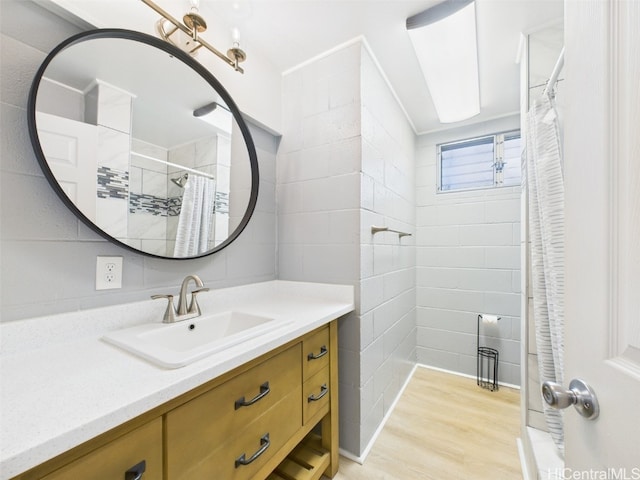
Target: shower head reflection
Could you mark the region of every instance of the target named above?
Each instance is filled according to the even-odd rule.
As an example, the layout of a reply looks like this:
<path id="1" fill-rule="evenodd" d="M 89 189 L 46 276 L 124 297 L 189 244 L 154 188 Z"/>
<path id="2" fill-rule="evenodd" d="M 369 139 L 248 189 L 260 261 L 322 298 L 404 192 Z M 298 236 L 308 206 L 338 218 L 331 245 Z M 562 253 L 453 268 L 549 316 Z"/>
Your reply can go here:
<path id="1" fill-rule="evenodd" d="M 183 189 L 188 179 L 188 173 L 184 173 L 184 174 L 180 176 L 175 178 L 171 178 L 171 181 L 179 187 Z"/>

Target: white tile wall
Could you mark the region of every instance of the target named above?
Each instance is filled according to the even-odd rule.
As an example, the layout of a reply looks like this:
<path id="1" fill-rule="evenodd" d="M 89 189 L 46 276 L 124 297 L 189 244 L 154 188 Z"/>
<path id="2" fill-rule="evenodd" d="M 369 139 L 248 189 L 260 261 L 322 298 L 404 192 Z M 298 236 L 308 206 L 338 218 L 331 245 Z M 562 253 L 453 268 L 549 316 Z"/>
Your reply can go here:
<path id="1" fill-rule="evenodd" d="M 131 147 L 132 151 L 138 153 L 161 160 L 168 161 L 168 152 L 165 148 L 145 142 L 135 138 L 132 138 L 132 143 Z M 131 155 L 130 159 L 131 165 L 142 169 L 154 171 L 165 174 L 166 175 L 168 170 L 166 165 L 160 162 L 153 161 L 146 158 L 135 155 Z"/>
<path id="2" fill-rule="evenodd" d="M 131 97 L 103 84 L 98 84 L 87 96 L 87 102 L 95 102 L 89 109 L 97 118 L 87 120 L 91 123 L 95 120 L 97 127 L 97 142 L 96 159 L 98 167 L 105 167 L 121 172 L 130 172 L 130 151 Z M 122 240 L 128 238 L 128 224 L 127 220 L 129 208 L 127 198 L 96 198 L 95 223 L 115 238 Z"/>
<path id="3" fill-rule="evenodd" d="M 17 21 L 2 23 L 0 44 L 2 68 L 0 72 L 0 127 L 3 133 L 0 155 L 0 315 L 1 321 L 7 321 L 136 301 L 156 293 L 175 293 L 184 275 L 196 273 L 212 288 L 276 279 L 275 158 L 277 138 L 258 127 L 250 126 L 258 154 L 261 178 L 258 202 L 255 212 L 245 232 L 230 246 L 215 255 L 196 260 L 172 261 L 153 258 L 137 254 L 108 243 L 79 221 L 63 204 L 46 181 L 33 153 L 28 134 L 26 118 L 26 105 L 31 82 L 44 57 L 61 41 L 78 32 L 77 28 L 34 3 L 9 0 L 2 2 L 2 14 Z M 96 292 L 94 285 L 96 255 L 123 255 L 123 289 Z M 237 99 L 241 109 L 243 99 Z"/>
<path id="4" fill-rule="evenodd" d="M 278 210 L 279 276 L 285 279 L 350 283 L 356 286 L 357 311 L 340 323 L 341 447 L 359 455 L 383 419 L 415 361 L 415 270 L 414 237 L 399 238 L 397 234 L 371 234 L 371 225 L 378 224 L 415 233 L 414 182 L 414 134 L 365 46 L 357 42 L 285 76 L 283 83 L 284 134 L 278 155 Z"/>
<path id="5" fill-rule="evenodd" d="M 105 231 L 115 238 L 120 239 L 127 238 L 128 232 L 128 221 L 127 217 L 128 207 L 128 203 L 127 199 L 105 198 L 99 198 L 97 202 L 95 222 Z"/>
<path id="6" fill-rule="evenodd" d="M 480 312 L 502 316 L 498 328 L 481 328 L 481 344 L 500 350 L 499 376 L 501 381 L 520 385 L 520 195 L 518 187 L 436 194 L 436 145 L 440 143 L 518 128 L 519 116 L 486 123 L 423 136 L 418 139 L 416 176 L 417 266 L 417 353 L 419 362 L 471 375 L 476 374 L 477 316 Z"/>

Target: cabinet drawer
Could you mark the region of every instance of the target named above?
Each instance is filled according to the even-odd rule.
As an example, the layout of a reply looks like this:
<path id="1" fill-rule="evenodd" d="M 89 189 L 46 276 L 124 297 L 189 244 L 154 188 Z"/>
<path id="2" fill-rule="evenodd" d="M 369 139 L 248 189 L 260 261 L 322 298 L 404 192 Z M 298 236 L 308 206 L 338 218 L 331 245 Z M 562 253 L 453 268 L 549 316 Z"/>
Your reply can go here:
<path id="1" fill-rule="evenodd" d="M 328 413 L 330 402 L 330 390 L 331 386 L 329 380 L 330 378 L 328 366 L 303 383 L 303 422 L 306 424 L 308 420 L 320 412 Z"/>
<path id="2" fill-rule="evenodd" d="M 205 455 L 247 425 L 258 416 L 265 412 L 285 396 L 296 385 L 300 384 L 300 346 L 296 345 L 170 412 L 166 416 L 166 431 L 170 446 L 174 443 L 181 445 L 189 442 L 194 438 L 203 439 L 193 446 L 193 453 L 196 457 Z M 245 403 L 255 402 L 246 406 L 237 406 L 236 402 L 244 398 Z M 264 387 L 268 382 L 268 394 Z"/>
<path id="3" fill-rule="evenodd" d="M 144 460 L 146 469 L 143 476 L 144 480 L 162 480 L 163 476 L 162 469 L 162 418 L 157 418 L 151 422 L 128 433 L 44 477 L 43 480 L 83 479 L 108 480 L 125 478 L 125 472 Z"/>
<path id="4" fill-rule="evenodd" d="M 185 439 L 186 443 L 180 452 L 168 451 L 167 473 L 170 480 L 187 479 L 204 479 L 245 480 L 253 478 L 254 474 L 302 427 L 301 385 L 299 383 L 289 394 L 272 408 L 257 418 L 242 430 L 216 444 L 210 442 L 195 435 L 189 439 Z M 193 457 L 193 450 L 201 441 L 209 445 L 209 451 L 203 457 Z M 254 455 L 255 459 L 245 466 L 236 463 L 244 454 L 244 461 L 249 462 Z"/>
<path id="5" fill-rule="evenodd" d="M 308 379 L 324 368 L 329 364 L 329 357 L 331 353 L 329 350 L 329 328 L 325 327 L 307 337 L 303 341 L 303 356 L 302 360 L 303 366 L 303 379 Z"/>
<path id="6" fill-rule="evenodd" d="M 228 445 L 229 440 L 256 419 L 278 404 L 294 390 L 298 392 L 296 399 L 300 404 L 301 388 L 300 344 L 297 344 L 204 394 L 166 414 L 165 432 L 167 440 L 168 469 L 169 479 L 180 478 L 178 473 L 189 469 L 191 465 L 199 463 L 222 445 Z M 291 421 L 300 425 L 302 416 L 300 412 L 297 419 L 292 416 Z M 239 406 L 238 401 L 244 398 L 245 406 Z"/>

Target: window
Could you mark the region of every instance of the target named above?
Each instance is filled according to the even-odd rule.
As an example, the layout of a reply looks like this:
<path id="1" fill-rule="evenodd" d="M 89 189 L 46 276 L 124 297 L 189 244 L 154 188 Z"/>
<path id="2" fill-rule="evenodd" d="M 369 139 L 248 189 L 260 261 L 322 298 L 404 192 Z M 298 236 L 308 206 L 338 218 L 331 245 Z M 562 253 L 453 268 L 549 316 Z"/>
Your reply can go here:
<path id="1" fill-rule="evenodd" d="M 521 176 L 521 164 L 520 131 L 515 131 L 503 133 L 438 145 L 438 192 L 520 185 Z"/>

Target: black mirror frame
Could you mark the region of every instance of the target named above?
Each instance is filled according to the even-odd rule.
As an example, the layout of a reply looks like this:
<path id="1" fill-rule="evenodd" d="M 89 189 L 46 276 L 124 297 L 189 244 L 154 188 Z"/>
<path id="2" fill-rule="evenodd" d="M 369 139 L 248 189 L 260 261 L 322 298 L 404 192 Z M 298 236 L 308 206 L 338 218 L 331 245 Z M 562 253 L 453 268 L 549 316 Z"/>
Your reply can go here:
<path id="1" fill-rule="evenodd" d="M 205 257 L 221 250 L 234 241 L 246 227 L 255 209 L 257 203 L 259 183 L 259 173 L 256 149 L 252 137 L 239 109 L 227 91 L 215 77 L 203 66 L 180 49 L 164 41 L 143 33 L 122 29 L 96 29 L 77 34 L 63 41 L 51 51 L 37 71 L 29 93 L 27 108 L 27 116 L 29 135 L 34 152 L 47 180 L 66 206 L 85 224 L 96 233 L 113 243 L 131 251 L 152 257 L 171 260 L 186 260 Z M 208 251 L 198 255 L 186 257 L 173 257 L 157 255 L 137 249 L 118 240 L 107 233 L 87 218 L 75 204 L 69 199 L 60 186 L 48 164 L 40 143 L 36 123 L 36 101 L 39 87 L 44 73 L 51 62 L 59 52 L 77 43 L 98 38 L 115 38 L 135 41 L 155 47 L 175 57 L 197 72 L 220 96 L 231 112 L 241 131 L 248 153 L 251 170 L 251 191 L 249 201 L 245 212 L 239 224 L 226 240 Z"/>

